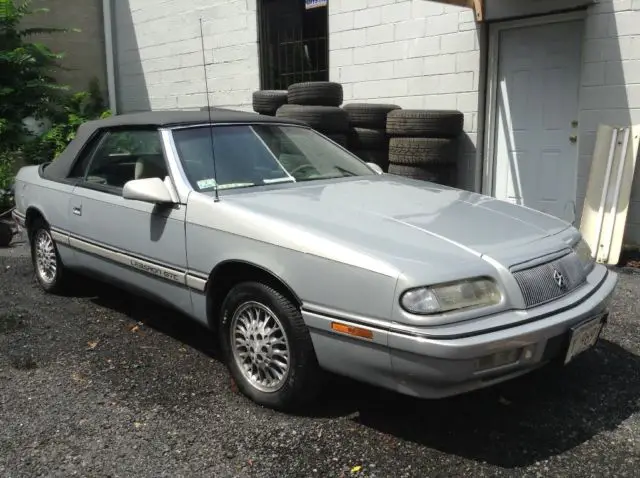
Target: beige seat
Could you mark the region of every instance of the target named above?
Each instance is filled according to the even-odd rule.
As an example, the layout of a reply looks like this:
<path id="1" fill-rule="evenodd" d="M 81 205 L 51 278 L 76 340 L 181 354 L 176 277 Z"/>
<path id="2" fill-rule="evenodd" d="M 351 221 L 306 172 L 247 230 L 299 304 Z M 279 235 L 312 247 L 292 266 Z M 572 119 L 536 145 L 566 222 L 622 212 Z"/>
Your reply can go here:
<path id="1" fill-rule="evenodd" d="M 164 180 L 168 173 L 164 158 L 160 155 L 154 155 L 150 156 L 145 156 L 138 159 L 135 166 L 135 179 L 159 178 Z"/>

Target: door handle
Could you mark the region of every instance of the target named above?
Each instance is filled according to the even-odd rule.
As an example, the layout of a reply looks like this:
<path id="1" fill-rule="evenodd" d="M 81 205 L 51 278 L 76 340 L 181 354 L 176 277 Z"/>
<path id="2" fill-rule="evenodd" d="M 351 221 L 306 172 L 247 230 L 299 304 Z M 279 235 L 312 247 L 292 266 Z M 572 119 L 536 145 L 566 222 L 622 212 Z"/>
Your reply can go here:
<path id="1" fill-rule="evenodd" d="M 82 211 L 81 207 L 74 206 L 72 209 L 73 214 L 80 216 L 82 215 Z"/>

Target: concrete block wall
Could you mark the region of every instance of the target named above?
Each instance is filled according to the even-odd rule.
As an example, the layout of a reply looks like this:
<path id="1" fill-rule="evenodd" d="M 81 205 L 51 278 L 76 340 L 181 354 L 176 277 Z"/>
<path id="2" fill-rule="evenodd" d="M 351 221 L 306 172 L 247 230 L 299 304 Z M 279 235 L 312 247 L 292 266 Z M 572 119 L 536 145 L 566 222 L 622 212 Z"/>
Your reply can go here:
<path id="1" fill-rule="evenodd" d="M 465 187 L 472 189 L 478 142 L 478 119 L 480 76 L 480 50 L 479 31 L 471 9 L 422 0 L 329 0 L 330 79 L 344 84 L 345 104 L 352 101 L 391 102 L 404 108 L 457 109 L 465 114 L 465 136 L 462 141 L 460 179 Z"/>
<path id="2" fill-rule="evenodd" d="M 106 65 L 102 7 L 102 0 L 35 0 L 32 5 L 33 9 L 47 7 L 49 12 L 37 13 L 24 19 L 23 27 L 41 27 L 74 28 L 81 31 L 38 35 L 34 40 L 43 42 L 55 52 L 64 52 L 65 56 L 61 62 L 63 68 L 55 71 L 54 76 L 61 83 L 70 86 L 73 91 L 83 91 L 87 89 L 91 80 L 95 78 L 99 81 L 101 88 L 105 93 L 105 101 L 107 97 Z"/>
<path id="3" fill-rule="evenodd" d="M 640 0 L 601 0 L 590 8 L 586 19 L 583 49 L 583 63 L 580 96 L 579 137 L 580 165 L 578 179 L 578 213 L 582 213 L 598 123 L 626 126 L 633 124 L 640 124 Z M 629 213 L 627 217 L 626 243 L 640 245 L 640 172 L 637 165 Z"/>
<path id="4" fill-rule="evenodd" d="M 124 112 L 166 109 L 198 109 L 207 104 L 199 19 L 203 19 L 205 57 L 211 105 L 251 111 L 251 96 L 253 91 L 259 88 L 259 67 L 257 37 L 256 0 L 114 0 L 115 41 L 118 101 L 119 111 Z"/>

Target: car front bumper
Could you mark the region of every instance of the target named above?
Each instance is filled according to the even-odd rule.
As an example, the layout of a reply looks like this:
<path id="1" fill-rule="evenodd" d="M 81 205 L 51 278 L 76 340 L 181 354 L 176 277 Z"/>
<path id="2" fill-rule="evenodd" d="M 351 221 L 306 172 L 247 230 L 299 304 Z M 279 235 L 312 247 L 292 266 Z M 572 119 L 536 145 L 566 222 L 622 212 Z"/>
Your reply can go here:
<path id="1" fill-rule="evenodd" d="M 433 338 L 426 329 L 398 330 L 391 325 L 386 331 L 361 321 L 315 313 L 302 312 L 310 329 L 320 364 L 335 372 L 409 395 L 424 398 L 440 398 L 459 394 L 485 387 L 525 374 L 554 360 L 564 363 L 575 329 L 594 320 L 602 320 L 603 327 L 608 318 L 610 301 L 618 280 L 616 273 L 598 265 L 597 282 L 588 284 L 588 292 L 578 300 L 570 296 L 542 307 L 525 311 L 508 311 L 490 318 L 493 323 L 504 322 L 505 328 L 487 330 L 466 325 L 468 333 L 452 338 Z M 372 338 L 367 340 L 333 333 L 330 324 L 337 321 L 364 330 L 372 330 Z"/>
<path id="2" fill-rule="evenodd" d="M 558 313 L 548 314 L 543 318 L 493 332 L 448 340 L 435 340 L 391 332 L 389 336 L 389 348 L 393 370 L 397 380 L 398 392 L 428 398 L 435 398 L 453 395 L 484 387 L 519 376 L 554 360 L 564 361 L 571 342 L 572 330 L 596 319 L 606 324 L 610 300 L 618 280 L 617 273 L 607 270 L 604 277 L 595 290 L 584 300 L 573 307 L 561 309 Z"/>

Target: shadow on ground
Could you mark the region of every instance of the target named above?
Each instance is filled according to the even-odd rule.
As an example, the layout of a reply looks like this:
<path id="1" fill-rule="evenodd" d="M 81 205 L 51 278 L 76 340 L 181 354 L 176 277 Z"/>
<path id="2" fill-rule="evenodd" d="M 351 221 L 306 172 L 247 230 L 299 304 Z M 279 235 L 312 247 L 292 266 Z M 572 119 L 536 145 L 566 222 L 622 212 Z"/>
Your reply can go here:
<path id="1" fill-rule="evenodd" d="M 304 414 L 307 419 L 322 418 L 345 418 L 372 429 L 446 453 L 507 468 L 523 467 L 579 446 L 597 434 L 617 427 L 640 408 L 640 358 L 612 342 L 602 338 L 597 348 L 584 354 L 566 368 L 548 367 L 512 381 L 462 396 L 434 401 L 418 400 L 337 377 L 330 377 L 330 384 L 314 406 Z M 219 359 L 215 336 L 205 328 L 170 309 L 125 293 L 109 286 L 101 286 L 99 294 L 90 299 L 96 304 L 127 315 L 132 321 L 140 322 L 189 346 L 212 358 Z M 247 401 L 246 407 L 256 406 Z"/>

